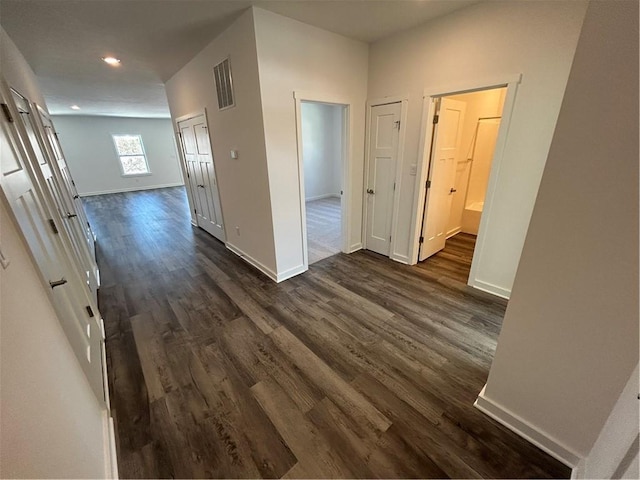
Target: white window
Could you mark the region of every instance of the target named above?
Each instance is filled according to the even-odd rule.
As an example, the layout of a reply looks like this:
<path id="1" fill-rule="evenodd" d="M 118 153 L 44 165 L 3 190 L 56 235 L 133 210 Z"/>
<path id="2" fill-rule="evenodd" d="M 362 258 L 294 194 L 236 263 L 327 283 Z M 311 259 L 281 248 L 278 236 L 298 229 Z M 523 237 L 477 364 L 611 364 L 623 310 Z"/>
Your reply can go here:
<path id="1" fill-rule="evenodd" d="M 112 137 L 120 163 L 123 176 L 136 175 L 143 175 L 150 174 L 150 172 L 142 140 L 141 135 L 129 134 L 112 135 Z"/>

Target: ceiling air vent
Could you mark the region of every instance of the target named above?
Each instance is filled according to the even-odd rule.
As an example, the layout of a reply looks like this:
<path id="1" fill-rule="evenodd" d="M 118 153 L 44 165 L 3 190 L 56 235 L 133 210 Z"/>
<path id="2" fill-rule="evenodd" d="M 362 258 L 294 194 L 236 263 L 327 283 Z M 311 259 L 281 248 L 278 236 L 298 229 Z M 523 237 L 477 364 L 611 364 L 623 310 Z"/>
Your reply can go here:
<path id="1" fill-rule="evenodd" d="M 220 110 L 232 107 L 234 106 L 233 84 L 232 79 L 229 58 L 227 58 L 214 67 L 214 71 L 218 101 L 218 105 Z"/>

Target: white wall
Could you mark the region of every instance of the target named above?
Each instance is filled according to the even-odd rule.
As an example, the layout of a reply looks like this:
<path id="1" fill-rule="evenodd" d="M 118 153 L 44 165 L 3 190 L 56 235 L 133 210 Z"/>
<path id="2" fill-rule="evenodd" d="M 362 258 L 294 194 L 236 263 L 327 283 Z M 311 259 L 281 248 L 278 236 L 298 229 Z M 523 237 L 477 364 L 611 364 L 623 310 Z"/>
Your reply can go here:
<path id="1" fill-rule="evenodd" d="M 348 229 L 350 250 L 360 248 L 362 241 L 362 215 L 365 112 L 367 85 L 368 45 L 258 8 L 253 8 L 255 25 L 265 139 L 268 162 L 270 189 L 278 272 L 282 275 L 300 272 L 303 264 L 301 207 L 298 174 L 296 124 L 294 92 L 339 98 L 351 104 L 350 154 L 347 159 L 350 170 L 346 199 L 351 219 Z"/>
<path id="2" fill-rule="evenodd" d="M 186 115 L 207 111 L 208 124 L 227 237 L 227 244 L 273 276 L 276 271 L 276 261 L 263 126 L 253 16 L 253 12 L 250 8 L 224 32 L 215 39 L 166 83 L 167 96 L 173 120 Z M 218 111 L 213 67 L 229 55 L 235 96 L 235 107 L 222 111 Z M 238 160 L 232 160 L 229 153 L 233 148 L 239 152 Z M 239 236 L 236 227 L 241 231 Z"/>
<path id="3" fill-rule="evenodd" d="M 110 475 L 106 452 L 108 448 L 103 413 L 67 340 L 21 236 L 7 212 L 4 197 L 0 202 L 0 248 L 10 263 L 7 269 L 0 269 L 0 430 L 0 478 L 103 478 Z M 1 72 L 12 86 L 45 108 L 45 104 L 38 88 L 35 76 L 13 43 L 2 30 Z"/>
<path id="4" fill-rule="evenodd" d="M 458 230 L 462 227 L 462 219 L 464 207 L 470 203 L 466 198 L 468 189 L 472 164 L 469 160 L 473 154 L 473 145 L 479 118 L 483 118 L 501 115 L 505 98 L 506 88 L 501 88 L 452 96 L 448 97 L 454 100 L 465 102 L 466 106 L 464 122 L 462 131 L 461 148 L 458 157 L 458 162 L 454 187 L 457 191 L 453 199 L 447 232 Z M 486 183 L 483 188 L 486 194 Z"/>
<path id="5" fill-rule="evenodd" d="M 511 411 L 545 438 L 554 441 L 579 458 L 587 456 L 638 361 L 639 352 L 638 213 L 639 140 L 638 109 L 638 2 L 591 2 L 585 20 L 519 266 L 484 395 L 485 399 L 503 412 Z"/>
<path id="6" fill-rule="evenodd" d="M 637 440 L 640 421 L 640 417 L 638 409 L 639 377 L 638 365 L 637 364 L 608 418 L 594 445 L 584 463 L 584 474 L 580 478 L 613 478 L 621 463 L 624 465 L 628 459 L 624 458 Z M 638 457 L 636 449 L 635 458 L 628 464 L 628 469 L 635 469 L 638 473 Z M 637 473 L 634 477 L 622 476 L 622 478 L 638 478 Z"/>
<path id="7" fill-rule="evenodd" d="M 508 292 L 511 288 L 550 143 L 586 6 L 583 1 L 496 1 L 479 3 L 373 44 L 370 49 L 369 98 L 408 94 L 409 101 L 400 190 L 400 212 L 394 237 L 395 257 L 408 257 L 415 239 L 410 237 L 416 176 L 411 175 L 411 165 L 421 160 L 419 146 L 423 91 L 427 88 L 444 93 L 457 85 L 507 78 L 522 72 L 523 80 L 518 89 L 493 208 L 488 225 L 486 249 L 478 253 L 478 281 Z"/>
<path id="8" fill-rule="evenodd" d="M 66 159 L 73 175 L 79 195 L 91 195 L 180 185 L 184 184 L 176 150 L 175 138 L 171 119 L 162 119 L 59 115 L 52 117 Z M 141 134 L 151 175 L 123 177 L 111 134 Z"/>
<path id="9" fill-rule="evenodd" d="M 302 116 L 301 120 L 304 174 L 305 197 L 307 201 L 340 195 L 342 171 L 342 143 L 343 107 L 319 103 L 303 102 L 301 106 Z"/>

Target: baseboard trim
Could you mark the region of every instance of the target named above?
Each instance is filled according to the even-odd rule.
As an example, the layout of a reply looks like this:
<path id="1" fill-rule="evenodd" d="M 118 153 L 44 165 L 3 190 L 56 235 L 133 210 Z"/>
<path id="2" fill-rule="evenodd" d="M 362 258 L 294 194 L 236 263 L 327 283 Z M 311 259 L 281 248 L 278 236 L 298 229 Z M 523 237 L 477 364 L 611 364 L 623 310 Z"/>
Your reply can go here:
<path id="1" fill-rule="evenodd" d="M 549 435 L 512 412 L 500 405 L 485 396 L 486 385 L 485 385 L 474 403 L 474 407 L 503 425 L 569 467 L 574 469 L 579 465 L 581 458 L 579 455 Z"/>
<path id="2" fill-rule="evenodd" d="M 118 193 L 122 193 L 136 191 L 148 190 L 166 188 L 181 186 L 184 186 L 184 183 L 170 183 L 168 184 L 164 184 L 149 186 L 143 186 L 109 190 L 80 193 L 79 192 L 80 197 L 94 196 L 99 195 Z"/>
<path id="3" fill-rule="evenodd" d="M 276 282 L 279 283 L 293 277 L 303 273 L 309 269 L 302 264 L 298 266 L 285 271 L 281 273 L 277 274 L 277 278 Z"/>
<path id="4" fill-rule="evenodd" d="M 405 255 L 401 255 L 394 253 L 392 254 L 391 254 L 390 258 L 395 261 L 404 264 L 409 264 L 409 257 Z"/>
<path id="5" fill-rule="evenodd" d="M 227 241 L 226 247 L 235 254 L 237 255 L 249 264 L 260 271 L 266 275 L 271 279 L 276 282 L 278 282 L 278 277 L 276 273 L 271 269 L 267 267 L 260 262 L 244 252 L 240 249 Z"/>
<path id="6" fill-rule="evenodd" d="M 327 194 L 324 194 L 312 197 L 306 198 L 305 197 L 305 202 L 307 202 L 324 199 L 327 198 L 340 198 L 340 194 L 336 193 L 331 193 Z"/>
<path id="7" fill-rule="evenodd" d="M 350 246 L 349 247 L 347 252 L 344 253 L 350 254 L 362 249 L 363 249 L 363 245 L 361 241 Z"/>
<path id="8" fill-rule="evenodd" d="M 462 231 L 462 227 L 460 226 L 457 227 L 448 232 L 447 233 L 446 238 L 448 239 Z"/>
<path id="9" fill-rule="evenodd" d="M 469 279 L 468 285 L 469 285 L 477 289 L 497 296 L 508 300 L 511 294 L 511 290 L 506 289 L 502 287 L 475 279 L 475 280 Z"/>
<path id="10" fill-rule="evenodd" d="M 109 414 L 106 409 L 103 413 L 104 436 L 105 478 L 118 479 L 119 477 L 115 436 L 115 430 L 113 418 Z"/>

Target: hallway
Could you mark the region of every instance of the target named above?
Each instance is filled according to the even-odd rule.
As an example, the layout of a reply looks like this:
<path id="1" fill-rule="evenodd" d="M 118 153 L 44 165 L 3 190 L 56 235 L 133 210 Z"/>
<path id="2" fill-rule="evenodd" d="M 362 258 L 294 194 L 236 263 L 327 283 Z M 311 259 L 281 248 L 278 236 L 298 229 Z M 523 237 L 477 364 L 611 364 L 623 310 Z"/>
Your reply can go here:
<path id="1" fill-rule="evenodd" d="M 100 308 L 105 320 L 109 379 L 121 478 L 191 477 L 384 478 L 411 477 L 434 478 L 569 478 L 569 469 L 476 410 L 472 404 L 487 378 L 506 304 L 504 300 L 469 289 L 460 278 L 466 243 L 451 240 L 445 250 L 417 267 L 404 266 L 367 251 L 332 256 L 311 266 L 309 272 L 276 285 L 206 233 L 191 226 L 183 187 L 89 197 L 83 200 L 98 239 L 98 257 L 102 275 Z"/>

